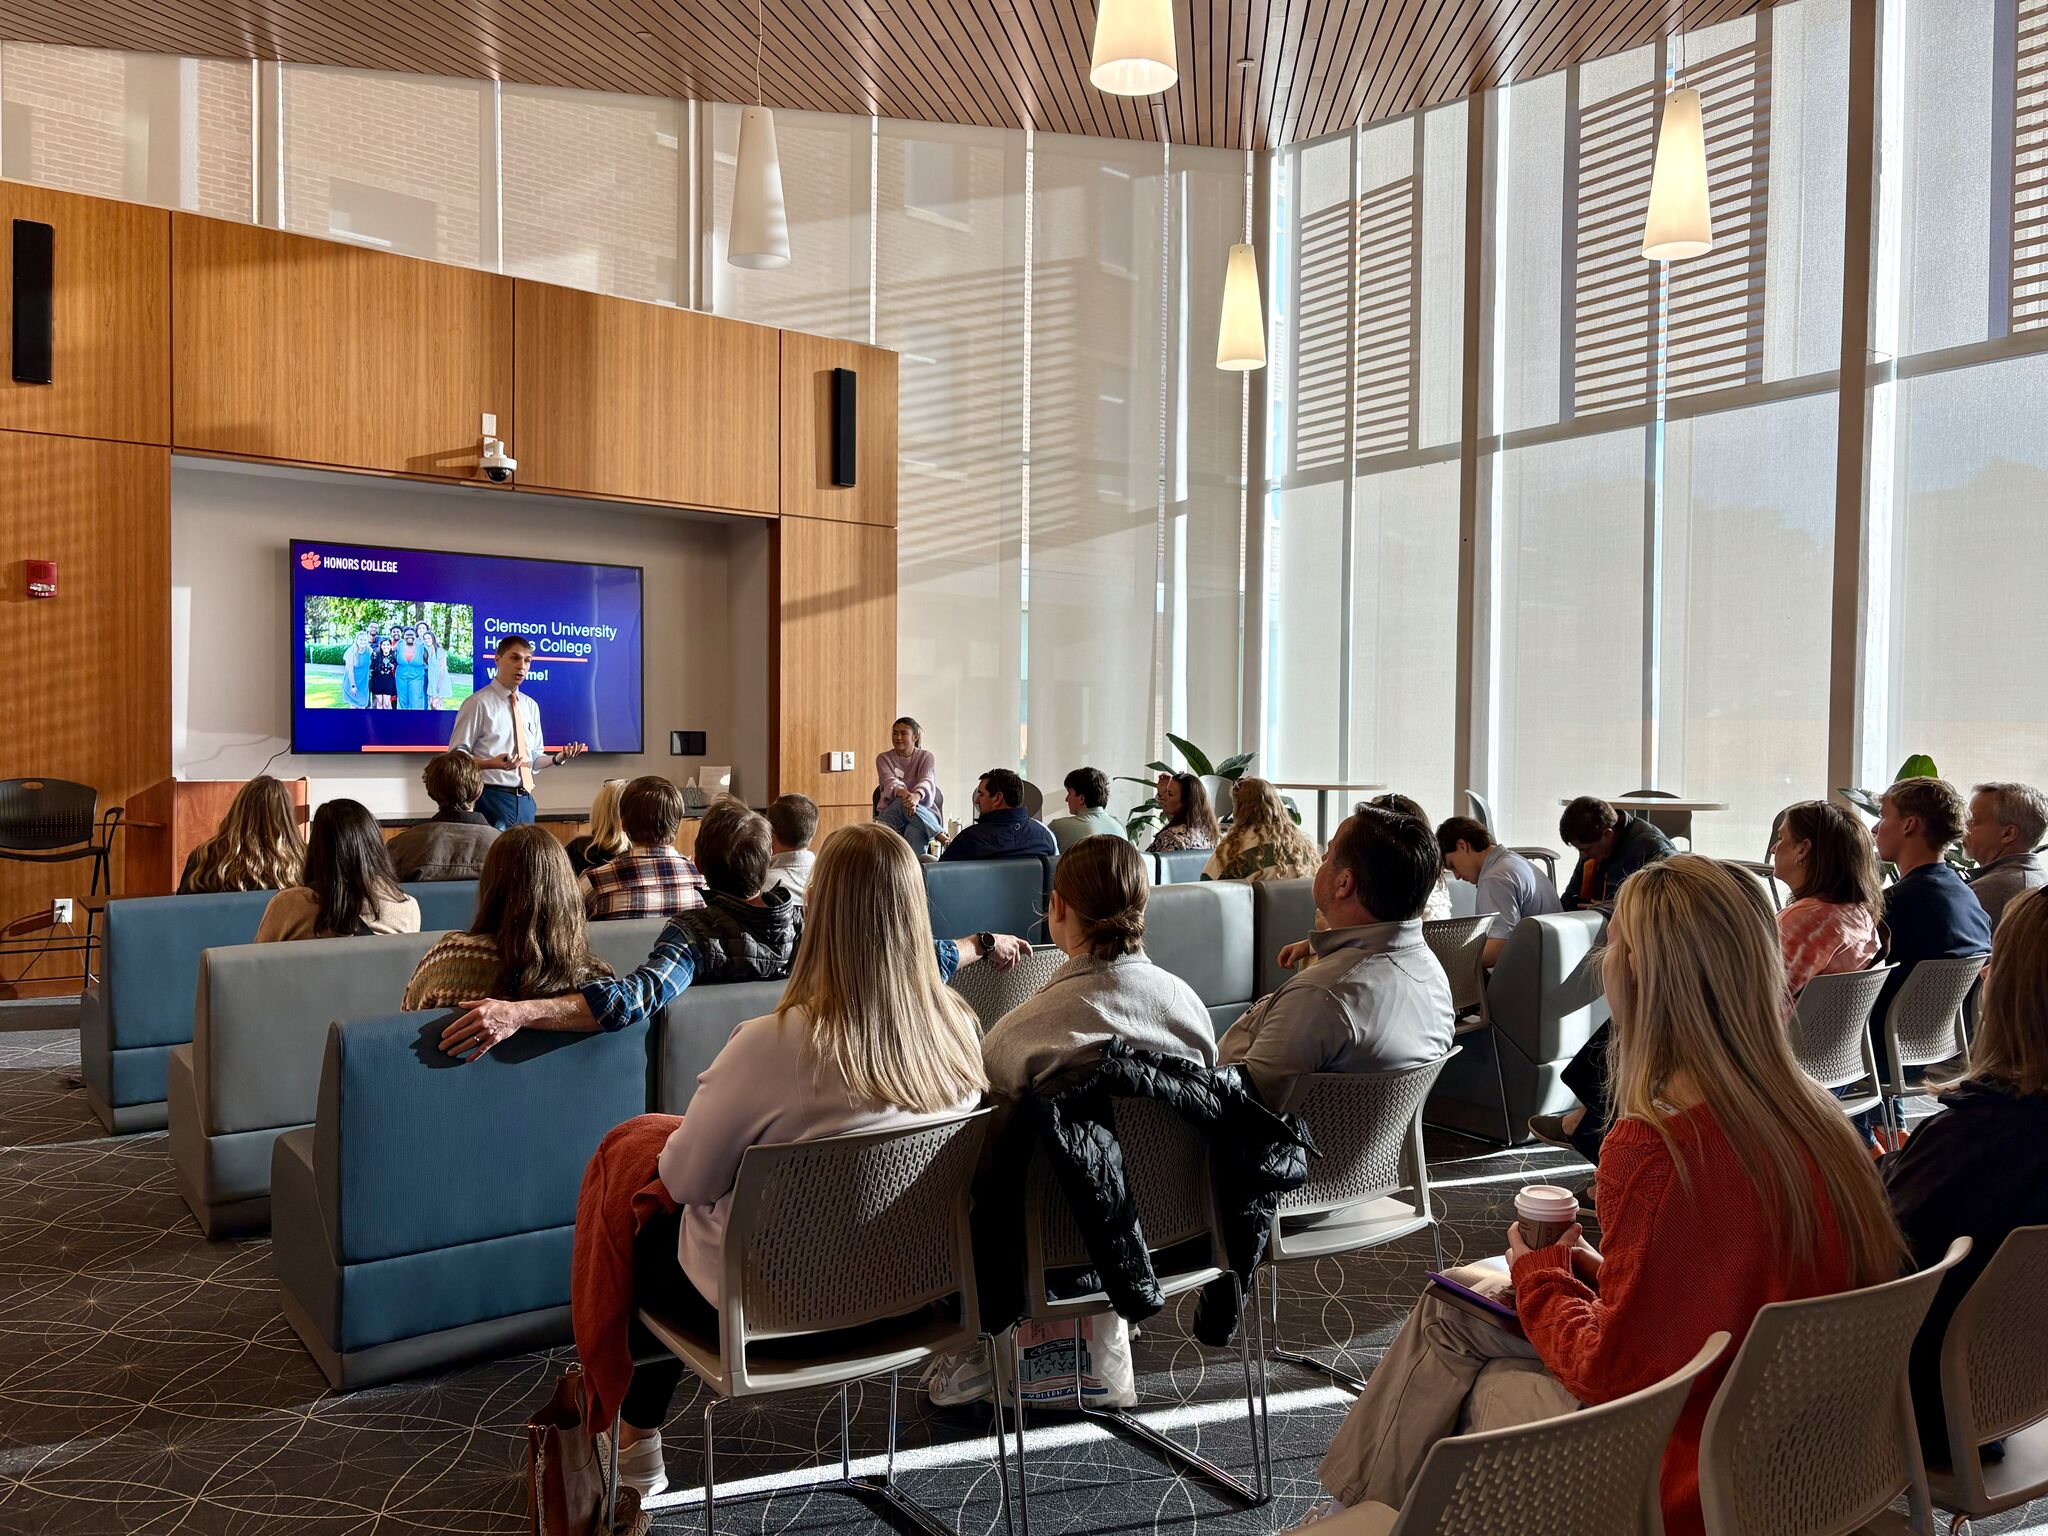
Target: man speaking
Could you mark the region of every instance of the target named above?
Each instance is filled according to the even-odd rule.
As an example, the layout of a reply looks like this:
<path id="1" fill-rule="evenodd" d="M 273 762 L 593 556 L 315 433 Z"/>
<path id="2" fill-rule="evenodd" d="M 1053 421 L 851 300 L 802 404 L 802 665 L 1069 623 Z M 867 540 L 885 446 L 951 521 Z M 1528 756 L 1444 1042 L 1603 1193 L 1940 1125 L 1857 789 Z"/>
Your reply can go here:
<path id="1" fill-rule="evenodd" d="M 465 700 L 456 715 L 449 743 L 450 750 L 462 750 L 477 761 L 485 783 L 476 808 L 498 830 L 535 821 L 534 774 L 539 768 L 568 761 L 586 750 L 584 743 L 570 742 L 551 754 L 544 747 L 538 704 L 520 689 L 532 662 L 533 647 L 525 637 L 510 635 L 501 638 L 496 648 L 494 681 Z"/>

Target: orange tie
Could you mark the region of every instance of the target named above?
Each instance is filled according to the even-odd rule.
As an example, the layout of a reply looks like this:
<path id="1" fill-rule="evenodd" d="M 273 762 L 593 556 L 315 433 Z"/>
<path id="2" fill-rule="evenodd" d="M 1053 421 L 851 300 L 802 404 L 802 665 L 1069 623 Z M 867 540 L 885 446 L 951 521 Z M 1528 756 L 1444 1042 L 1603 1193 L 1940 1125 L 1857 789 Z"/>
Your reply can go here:
<path id="1" fill-rule="evenodd" d="M 525 738 L 520 696 L 514 694 L 511 700 L 514 735 L 514 752 L 518 759 L 518 779 L 521 790 L 531 796 L 534 788 L 534 780 L 531 768 L 530 755 Z"/>

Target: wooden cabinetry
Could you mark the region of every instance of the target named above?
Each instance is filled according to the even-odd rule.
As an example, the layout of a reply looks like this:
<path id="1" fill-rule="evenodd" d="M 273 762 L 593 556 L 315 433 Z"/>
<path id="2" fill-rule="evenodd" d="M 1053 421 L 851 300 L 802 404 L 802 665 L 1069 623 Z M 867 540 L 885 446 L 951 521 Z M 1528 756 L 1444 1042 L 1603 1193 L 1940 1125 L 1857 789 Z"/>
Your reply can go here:
<path id="1" fill-rule="evenodd" d="M 897 523 L 898 357 L 893 351 L 784 330 L 781 363 L 781 510 L 783 514 L 894 527 Z M 832 370 L 847 368 L 856 373 L 856 485 L 836 487 L 831 480 L 832 412 Z"/>
<path id="2" fill-rule="evenodd" d="M 13 294 L 13 220 L 47 223 L 53 227 L 52 364 L 50 384 L 19 383 L 0 365 L 0 428 L 152 444 L 167 443 L 170 424 L 167 269 L 170 214 L 162 210 L 0 181 L 0 296 Z M 12 305 L 0 299 L 0 332 L 8 336 L 0 360 L 12 350 Z"/>
<path id="3" fill-rule="evenodd" d="M 516 285 L 517 438 L 510 439 L 522 485 L 584 494 L 773 515 L 777 509 L 778 335 L 773 329 L 682 310 L 520 280 Z"/>
<path id="4" fill-rule="evenodd" d="M 512 281 L 502 276 L 238 224 L 177 213 L 171 233 L 173 444 L 179 448 L 234 456 L 459 479 L 478 479 L 481 414 L 497 414 L 500 436 L 513 442 Z"/>
<path id="5" fill-rule="evenodd" d="M 775 528 L 774 590 L 775 660 L 771 774 L 778 793 L 804 793 L 823 806 L 866 807 L 873 787 L 872 758 L 895 712 L 897 537 L 895 529 L 819 519 L 783 517 Z M 855 753 L 852 771 L 826 771 L 823 755 L 843 749 Z"/>

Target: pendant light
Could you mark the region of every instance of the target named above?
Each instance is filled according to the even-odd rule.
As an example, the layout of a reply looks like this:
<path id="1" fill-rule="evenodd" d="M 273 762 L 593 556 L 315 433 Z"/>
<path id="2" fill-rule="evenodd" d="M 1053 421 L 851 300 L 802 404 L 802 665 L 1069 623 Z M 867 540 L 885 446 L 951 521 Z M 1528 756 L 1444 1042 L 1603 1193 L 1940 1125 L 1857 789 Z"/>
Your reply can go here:
<path id="1" fill-rule="evenodd" d="M 1713 246 L 1711 214 L 1701 98 L 1696 88 L 1676 87 L 1666 94 L 1657 140 L 1642 249 L 1643 257 L 1667 263 L 1707 254 Z M 1679 40 L 1682 56 L 1676 78 L 1682 78 L 1684 16 L 1681 10 Z"/>
<path id="2" fill-rule="evenodd" d="M 1251 243 L 1237 243 L 1230 248 L 1221 303 L 1216 366 L 1226 371 L 1251 371 L 1267 365 L 1264 322 L 1256 254 Z M 1256 120 L 1247 104 L 1246 148 L 1251 148 L 1251 126 Z M 1252 67 L 1251 59 L 1237 61 L 1239 70 L 1248 74 Z"/>
<path id="3" fill-rule="evenodd" d="M 1143 96 L 1161 93 L 1175 85 L 1178 73 L 1171 0 L 1098 0 L 1091 64 L 1091 82 L 1099 91 L 1126 96 Z"/>
<path id="4" fill-rule="evenodd" d="M 760 76 L 764 29 L 763 0 L 757 0 L 756 103 L 742 108 L 733 198 L 728 229 L 727 259 L 730 264 L 753 270 L 786 266 L 791 258 L 787 221 L 772 112 L 761 104 Z"/>

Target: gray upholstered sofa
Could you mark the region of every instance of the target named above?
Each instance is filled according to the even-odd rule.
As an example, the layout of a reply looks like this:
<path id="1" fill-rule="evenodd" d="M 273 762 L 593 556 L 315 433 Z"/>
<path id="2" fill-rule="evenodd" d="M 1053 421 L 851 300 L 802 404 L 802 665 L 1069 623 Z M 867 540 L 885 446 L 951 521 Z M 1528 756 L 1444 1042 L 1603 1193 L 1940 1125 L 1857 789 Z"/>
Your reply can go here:
<path id="1" fill-rule="evenodd" d="M 985 931 L 1019 935 L 1037 942 L 1044 938 L 1043 918 L 1050 895 L 1053 859 L 1045 857 L 978 860 L 970 859 L 926 865 L 923 873 L 934 936 L 953 939 Z"/>
<path id="2" fill-rule="evenodd" d="M 1219 1037 L 1248 1008 L 1255 997 L 1254 887 L 1239 883 L 1203 882 L 1162 886 L 1152 891 L 1147 904 L 1145 946 L 1153 962 L 1188 982 L 1203 1002 Z"/>
<path id="3" fill-rule="evenodd" d="M 81 1071 L 89 1104 L 109 1132 L 122 1133 L 160 1128 L 167 1123 L 167 1078 L 172 1047 L 191 1041 L 200 955 L 208 948 L 251 943 L 272 892 L 126 898 L 108 902 L 103 921 L 99 972 L 83 993 L 81 1012 Z M 424 930 L 465 927 L 475 907 L 475 881 L 410 884 L 404 888 L 420 902 Z"/>

